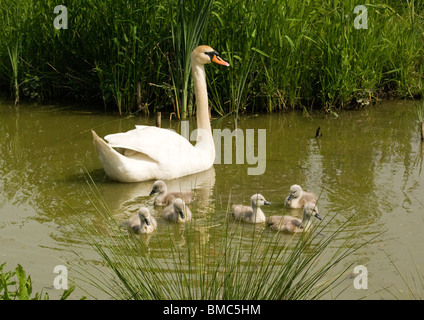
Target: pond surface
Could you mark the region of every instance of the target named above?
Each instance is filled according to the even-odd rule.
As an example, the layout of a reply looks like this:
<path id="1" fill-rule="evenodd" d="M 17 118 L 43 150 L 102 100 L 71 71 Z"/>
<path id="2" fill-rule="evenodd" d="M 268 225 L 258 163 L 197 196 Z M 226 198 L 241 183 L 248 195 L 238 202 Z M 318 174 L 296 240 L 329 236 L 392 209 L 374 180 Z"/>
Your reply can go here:
<path id="1" fill-rule="evenodd" d="M 319 195 L 319 211 L 325 222 L 338 213 L 335 224 L 355 214 L 354 224 L 341 237 L 348 237 L 350 232 L 361 231 L 358 236 L 366 240 L 383 233 L 369 244 L 353 254 L 342 264 L 365 265 L 368 270 L 368 289 L 358 290 L 353 287 L 353 276 L 349 277 L 325 298 L 366 299 L 393 298 L 393 292 L 405 300 L 410 297 L 401 276 L 405 277 L 413 284 L 419 284 L 418 293 L 423 297 L 423 285 L 413 279 L 416 268 L 424 265 L 424 177 L 423 168 L 424 148 L 421 142 L 413 102 L 388 101 L 357 111 L 341 111 L 338 117 L 315 114 L 307 116 L 297 112 L 242 117 L 238 125 L 245 135 L 241 137 L 249 142 L 247 128 L 254 131 L 254 154 L 265 149 L 258 145 L 258 129 L 266 129 L 266 150 L 253 162 L 246 158 L 235 163 L 237 150 L 233 150 L 233 164 L 215 164 L 213 169 L 197 175 L 167 182 L 172 190 L 196 188 L 204 205 L 200 205 L 193 209 L 194 219 L 200 224 L 219 227 L 225 220 L 228 206 L 235 203 L 248 204 L 251 196 L 259 191 L 272 204 L 262 209 L 266 215 L 286 214 L 297 215 L 302 214 L 283 207 L 291 185 L 296 184 Z M 14 269 L 19 262 L 32 278 L 35 292 L 43 289 L 52 299 L 59 297 L 62 291 L 53 288 L 55 266 L 68 264 L 76 259 L 76 253 L 81 256 L 80 266 L 102 265 L 101 259 L 91 246 L 69 232 L 66 216 L 72 215 L 76 218 L 100 220 L 87 195 L 87 172 L 91 175 L 111 211 L 118 220 L 134 214 L 139 206 L 147 205 L 158 218 L 159 230 L 152 237 L 169 236 L 160 227 L 166 224 L 160 217 L 161 209 L 152 206 L 153 198 L 148 196 L 153 182 L 124 184 L 111 181 L 106 177 L 92 143 L 91 128 L 102 137 L 107 134 L 130 130 L 137 124 L 154 125 L 154 120 L 139 117 L 119 118 L 114 115 L 86 111 L 70 106 L 52 106 L 20 105 L 18 112 L 7 101 L 0 104 L 0 153 L 0 263 L 7 262 L 6 270 Z M 232 121 L 227 118 L 212 123 L 214 129 L 234 128 Z M 180 132 L 180 124 L 175 120 L 171 122 L 164 115 L 161 127 L 170 127 Z M 248 169 L 259 165 L 265 166 L 264 174 L 248 175 Z M 206 227 L 203 241 L 221 241 L 216 237 L 210 237 Z M 175 234 L 182 246 L 189 235 Z M 85 294 L 79 289 L 70 296 L 76 299 Z M 104 294 L 87 288 L 97 298 L 105 298 Z M 322 136 L 315 139 L 315 132 L 320 126 Z M 329 250 L 338 250 L 330 246 Z"/>

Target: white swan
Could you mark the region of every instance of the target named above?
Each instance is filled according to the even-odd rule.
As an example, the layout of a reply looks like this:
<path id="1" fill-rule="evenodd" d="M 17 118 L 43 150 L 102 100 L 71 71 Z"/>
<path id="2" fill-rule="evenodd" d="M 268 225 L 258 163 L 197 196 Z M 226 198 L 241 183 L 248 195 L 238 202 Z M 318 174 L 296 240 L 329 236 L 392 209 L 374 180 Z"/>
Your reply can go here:
<path id="1" fill-rule="evenodd" d="M 206 77 L 204 65 L 212 62 L 226 66 L 230 65 L 220 58 L 218 53 L 210 47 L 202 45 L 196 48 L 191 54 L 191 64 L 197 108 L 197 141 L 194 147 L 187 139 L 172 131 L 151 126 L 138 126 L 134 129 L 124 133 L 111 134 L 106 136 L 107 143 L 92 130 L 94 146 L 106 173 L 113 180 L 124 182 L 136 182 L 150 180 L 168 180 L 203 171 L 212 167 L 215 159 L 215 150 L 209 117 Z"/>
<path id="2" fill-rule="evenodd" d="M 321 216 L 319 215 L 318 208 L 314 203 L 306 203 L 303 209 L 303 218 L 302 220 L 298 218 L 286 215 L 284 216 L 270 216 L 267 220 L 267 225 L 273 230 L 279 230 L 277 231 L 296 233 L 306 231 L 310 229 L 312 223 L 310 219 L 313 216 L 320 220 L 322 220 Z"/>
<path id="3" fill-rule="evenodd" d="M 270 205 L 271 203 L 267 201 L 261 194 L 256 194 L 251 197 L 251 206 L 245 206 L 241 204 L 235 205 L 232 206 L 232 214 L 236 220 L 241 220 L 245 222 L 254 223 L 262 223 L 266 221 L 266 216 L 260 208 L 260 206 L 265 205 Z"/>

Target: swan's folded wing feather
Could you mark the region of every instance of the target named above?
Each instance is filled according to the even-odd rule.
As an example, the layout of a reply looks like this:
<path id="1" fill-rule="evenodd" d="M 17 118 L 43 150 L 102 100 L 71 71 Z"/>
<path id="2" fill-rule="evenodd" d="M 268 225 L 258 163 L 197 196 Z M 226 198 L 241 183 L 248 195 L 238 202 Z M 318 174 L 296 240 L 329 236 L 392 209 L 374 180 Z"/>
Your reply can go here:
<path id="1" fill-rule="evenodd" d="M 158 162 L 162 162 L 167 159 L 171 159 L 180 153 L 187 153 L 187 155 L 194 151 L 194 147 L 187 139 L 173 131 L 166 129 L 149 126 L 136 126 L 138 128 L 122 133 L 111 134 L 104 137 L 111 147 L 128 149 L 148 155 L 149 157 Z"/>

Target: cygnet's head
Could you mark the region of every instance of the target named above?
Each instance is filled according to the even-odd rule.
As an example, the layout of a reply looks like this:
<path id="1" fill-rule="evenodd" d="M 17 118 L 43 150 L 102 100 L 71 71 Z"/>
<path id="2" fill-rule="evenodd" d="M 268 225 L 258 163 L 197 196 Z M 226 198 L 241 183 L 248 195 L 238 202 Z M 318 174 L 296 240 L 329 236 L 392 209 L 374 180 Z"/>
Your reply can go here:
<path id="1" fill-rule="evenodd" d="M 180 218 L 184 220 L 185 218 L 185 202 L 180 198 L 176 198 L 173 202 L 174 212 L 178 214 Z"/>
<path id="2" fill-rule="evenodd" d="M 266 205 L 270 205 L 271 203 L 267 201 L 266 200 L 261 194 L 254 194 L 251 198 L 251 200 L 252 206 L 261 207 L 259 206 Z"/>
<path id="3" fill-rule="evenodd" d="M 145 223 L 149 226 L 151 224 L 150 219 L 150 213 L 148 209 L 144 207 L 143 207 L 139 209 L 138 213 L 141 223 Z"/>
<path id="4" fill-rule="evenodd" d="M 158 180 L 154 182 L 152 189 L 149 195 L 151 196 L 152 195 L 156 193 L 161 193 L 165 191 L 166 191 L 166 186 L 165 182 L 161 180 Z"/>
<path id="5" fill-rule="evenodd" d="M 303 209 L 303 214 L 309 216 L 307 217 L 311 217 L 313 216 L 320 220 L 322 220 L 321 216 L 319 214 L 318 207 L 313 203 L 306 203 Z"/>
<path id="6" fill-rule="evenodd" d="M 292 199 L 293 198 L 300 198 L 302 195 L 302 187 L 301 189 L 300 185 L 295 184 L 290 187 L 290 194 L 288 198 L 288 201 Z"/>

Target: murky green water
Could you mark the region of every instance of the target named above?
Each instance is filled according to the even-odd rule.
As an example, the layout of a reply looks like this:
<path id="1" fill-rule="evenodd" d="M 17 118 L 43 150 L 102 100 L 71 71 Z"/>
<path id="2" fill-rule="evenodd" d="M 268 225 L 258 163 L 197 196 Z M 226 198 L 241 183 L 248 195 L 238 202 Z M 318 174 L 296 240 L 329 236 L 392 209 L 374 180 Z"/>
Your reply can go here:
<path id="1" fill-rule="evenodd" d="M 228 203 L 248 203 L 250 196 L 259 191 L 273 204 L 263 209 L 266 215 L 289 213 L 282 205 L 291 185 L 296 183 L 319 195 L 319 210 L 325 222 L 336 214 L 335 225 L 355 214 L 354 224 L 342 237 L 363 228 L 359 236 L 366 240 L 384 231 L 377 239 L 351 256 L 346 262 L 367 266 L 369 275 L 367 291 L 353 288 L 353 277 L 348 278 L 327 298 L 392 298 L 390 291 L 405 299 L 409 297 L 400 276 L 387 256 L 394 261 L 401 274 L 411 280 L 416 266 L 424 266 L 424 232 L 424 198 L 423 147 L 421 143 L 413 103 L 396 101 L 383 103 L 360 111 L 340 112 L 337 118 L 319 114 L 306 117 L 299 113 L 277 114 L 254 116 L 241 119 L 239 126 L 245 133 L 247 129 L 266 129 L 266 171 L 261 175 L 247 175 L 247 169 L 258 165 L 247 163 L 246 157 L 243 164 L 216 164 L 213 169 L 201 174 L 169 182 L 169 189 L 190 188 L 195 185 L 201 197 L 201 204 L 193 212 L 197 225 L 207 225 L 217 229 L 225 222 Z M 61 292 L 53 288 L 54 266 L 76 261 L 75 251 L 84 258 L 76 263 L 84 266 L 88 261 L 101 266 L 101 260 L 91 247 L 71 232 L 72 226 L 66 226 L 65 215 L 95 220 L 102 225 L 85 192 L 87 186 L 85 169 L 90 173 L 109 207 L 118 220 L 134 213 L 140 205 L 146 205 L 158 216 L 159 230 L 151 237 L 169 237 L 160 216 L 160 208 L 152 208 L 152 198 L 148 196 L 153 182 L 126 184 L 112 182 L 105 176 L 92 144 L 90 129 L 95 129 L 100 136 L 131 129 L 137 124 L 154 124 L 154 120 L 135 117 L 121 120 L 115 116 L 76 110 L 70 107 L 21 105 L 18 113 L 9 103 L 1 102 L 0 122 L 0 262 L 7 261 L 7 269 L 13 269 L 19 262 L 31 276 L 37 291 L 42 289 L 55 299 Z M 201 240 L 212 244 L 221 240 L 208 228 L 194 230 L 202 235 Z M 233 124 L 224 120 L 213 124 L 214 129 L 233 128 Z M 174 233 L 182 247 L 190 237 L 187 233 Z M 319 125 L 323 136 L 317 139 L 313 136 Z M 170 125 L 179 133 L 179 125 L 174 120 Z M 72 296 L 78 299 L 83 293 L 77 291 Z M 169 121 L 163 120 L 163 127 L 169 127 Z M 93 291 L 101 299 L 103 294 Z"/>

